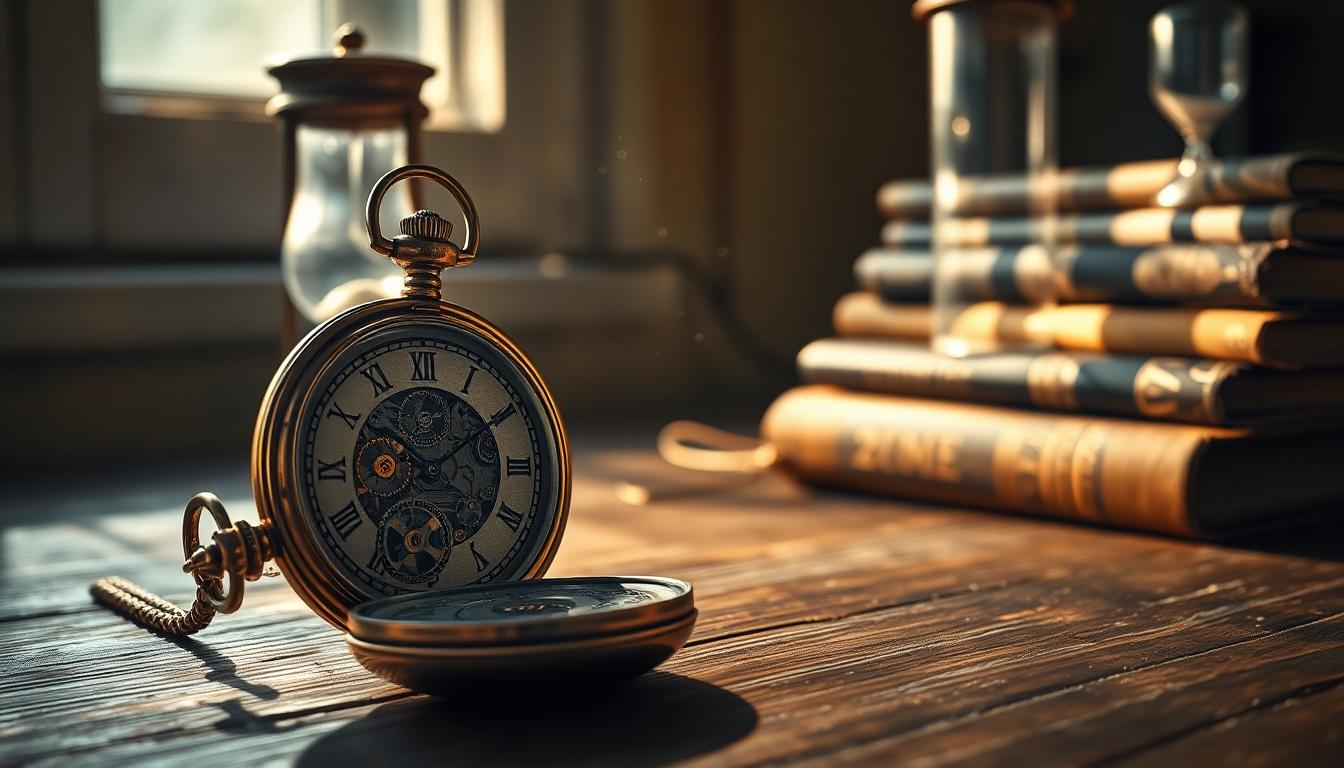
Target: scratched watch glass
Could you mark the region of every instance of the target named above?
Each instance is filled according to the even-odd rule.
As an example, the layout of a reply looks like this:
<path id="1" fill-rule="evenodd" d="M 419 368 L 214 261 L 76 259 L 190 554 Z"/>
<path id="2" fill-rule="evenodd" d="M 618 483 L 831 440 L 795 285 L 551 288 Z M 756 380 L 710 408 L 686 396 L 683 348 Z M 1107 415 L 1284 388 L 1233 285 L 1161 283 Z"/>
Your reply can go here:
<path id="1" fill-rule="evenodd" d="M 303 410 L 296 436 L 302 517 L 314 539 L 343 576 L 365 594 L 390 594 L 519 578 L 534 564 L 552 526 L 561 472 L 552 425 L 527 377 L 497 347 L 467 330 L 446 324 L 414 323 L 376 333 L 353 344 L 328 365 Z"/>

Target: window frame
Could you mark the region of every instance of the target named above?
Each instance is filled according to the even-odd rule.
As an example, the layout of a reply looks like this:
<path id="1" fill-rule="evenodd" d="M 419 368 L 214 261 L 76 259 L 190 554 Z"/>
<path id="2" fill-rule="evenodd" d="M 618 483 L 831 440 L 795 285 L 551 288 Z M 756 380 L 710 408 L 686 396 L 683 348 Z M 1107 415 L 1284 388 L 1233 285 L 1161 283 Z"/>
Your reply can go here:
<path id="1" fill-rule="evenodd" d="M 58 450 L 95 455 L 132 446 L 146 455 L 188 445 L 177 430 L 147 430 L 137 415 L 163 395 L 162 373 L 223 376 L 217 388 L 231 406 L 210 417 L 209 428 L 238 423 L 239 387 L 270 372 L 284 350 L 265 319 L 280 299 L 278 259 L 285 208 L 281 193 L 281 125 L 261 120 L 118 114 L 101 106 L 96 5 L 86 0 L 11 0 L 0 10 L 0 121 L 0 295 L 0 325 L 17 331 L 0 339 L 0 358 L 29 368 L 37 376 L 14 379 L 21 393 L 54 401 L 76 394 L 104 421 L 98 433 L 118 442 L 78 441 Z M 719 219 L 724 190 L 714 139 L 724 127 L 713 116 L 721 71 L 702 32 L 708 20 L 721 26 L 726 13 L 711 0 L 685 5 L 603 2 L 527 3 L 504 0 L 508 121 L 496 132 L 426 131 L 420 159 L 447 168 L 471 190 L 484 223 L 481 256 L 468 272 L 446 274 L 451 299 L 481 312 L 527 348 L 569 408 L 609 410 L 616 403 L 656 403 L 700 390 L 704 360 L 742 362 L 727 350 L 690 272 L 721 273 L 727 268 Z M 696 75 L 660 65 L 655 51 L 675 52 Z M 427 206 L 452 211 L 451 199 L 427 188 Z M 564 254 L 575 266 L 556 277 L 553 254 Z M 247 184 L 221 182 L 211 174 L 223 173 L 252 178 Z M 697 262 L 699 270 L 668 269 L 672 263 Z M 232 322 L 240 310 L 259 323 Z"/>
<path id="2" fill-rule="evenodd" d="M 278 122 L 257 115 L 246 98 L 209 106 L 167 96 L 135 114 L 105 107 L 101 87 L 97 3 L 74 0 L 20 0 L 0 6 L 0 37 L 14 66 L 0 68 L 0 91 L 15 108 L 0 118 L 1 171 L 10 171 L 0 196 L 7 214 L 0 217 L 0 244 L 10 265 L 28 249 L 57 249 L 92 264 L 163 262 L 166 254 L 180 254 L 182 264 L 226 258 L 232 252 L 253 260 L 277 255 L 287 203 L 282 200 L 282 130 Z M 593 4 L 561 3 L 527 7 L 503 1 L 505 102 L 511 118 L 490 131 L 426 125 L 419 160 L 446 166 L 468 186 L 481 208 L 493 210 L 487 245 L 516 250 L 593 246 L 598 231 L 593 214 L 597 189 L 592 85 L 586 79 L 594 64 Z M 429 204 L 451 209 L 451 202 L 426 189 Z M 60 38 L 60 47 L 39 43 Z"/>
<path id="3" fill-rule="evenodd" d="M 119 114 L 101 109 L 96 4 L 81 0 L 16 0 L 0 8 L 0 51 L 16 65 L 0 68 L 0 97 L 14 109 L 0 111 L 0 201 L 0 259 L 0 282 L 22 270 L 57 268 L 73 288 L 94 285 L 88 267 L 121 270 L 119 280 L 137 285 L 149 269 L 158 307 L 176 307 L 174 317 L 196 313 L 199 290 L 220 290 L 199 268 L 277 262 L 287 204 L 281 192 L 282 125 L 272 121 Z M 716 208 L 716 154 L 705 152 L 718 125 L 701 117 L 713 107 L 713 90 L 696 90 L 648 57 L 657 31 L 673 29 L 690 41 L 703 19 L 721 16 L 714 4 L 695 5 L 698 15 L 656 4 L 522 3 L 504 0 L 509 120 L 497 132 L 426 131 L 419 159 L 447 168 L 469 188 L 483 217 L 482 257 L 474 269 L 497 263 L 526 282 L 529 261 L 550 253 L 618 256 L 623 271 L 650 267 L 639 253 L 676 251 L 694 260 L 722 243 L 707 212 Z M 578 274 L 531 285 L 512 301 L 500 300 L 491 318 L 505 328 L 543 326 L 567 344 L 570 312 L 561 309 L 590 278 Z M 91 322 L 75 291 L 47 293 L 57 318 L 69 317 L 71 339 Z M 456 210 L 448 194 L 427 186 L 426 206 L 446 212 Z M 210 173 L 223 169 L 236 177 L 261 176 L 244 184 L 219 182 Z M 680 312 L 663 320 L 668 329 L 684 326 L 690 315 Z M 222 339 L 229 334 L 228 317 L 215 317 Z M 677 355 L 666 354 L 659 361 L 678 370 Z M 39 44 L 59 34 L 63 46 Z M 501 276 L 490 290 L 505 296 Z M 139 346 L 133 335 L 124 341 L 128 350 Z M 692 206 L 668 204 L 677 199 L 693 200 Z M 456 299 L 475 307 L 474 296 Z M 673 301 L 684 301 L 684 283 Z"/>
<path id="4" fill-rule="evenodd" d="M 427 131 L 496 132 L 504 125 L 506 97 L 504 0 L 419 0 L 423 12 L 434 18 L 425 22 L 421 38 L 439 22 L 442 32 L 432 32 L 443 49 L 433 53 L 422 53 L 415 58 L 435 68 L 436 74 L 426 86 L 424 99 L 430 112 L 422 127 Z M 108 114 L 183 119 L 270 121 L 264 110 L 269 97 L 182 91 L 109 85 L 102 77 L 100 55 L 98 83 L 100 108 Z M 442 98 L 435 98 L 431 92 L 436 78 L 444 78 Z M 257 62 L 258 69 L 268 64 Z"/>

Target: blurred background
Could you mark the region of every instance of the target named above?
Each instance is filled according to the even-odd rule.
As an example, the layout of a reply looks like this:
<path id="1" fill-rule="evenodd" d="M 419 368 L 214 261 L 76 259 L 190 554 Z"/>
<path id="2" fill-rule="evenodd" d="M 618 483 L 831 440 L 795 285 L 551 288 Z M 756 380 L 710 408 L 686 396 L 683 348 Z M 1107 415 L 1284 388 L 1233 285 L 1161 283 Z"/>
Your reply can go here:
<path id="1" fill-rule="evenodd" d="M 368 35 L 368 50 L 423 60 L 439 72 L 421 93 L 428 107 L 420 158 L 459 177 L 477 201 L 484 244 L 475 266 L 445 275 L 447 297 L 482 313 L 518 340 L 543 372 L 576 430 L 605 419 L 653 423 L 678 416 L 737 421 L 749 428 L 771 397 L 794 383 L 792 355 L 803 343 L 827 333 L 832 304 L 851 286 L 851 264 L 881 226 L 872 198 L 882 181 L 928 174 L 926 31 L 902 0 L 836 3 L 817 0 L 396 0 L 196 0 L 7 0 L 0 7 L 0 348 L 8 423 L 4 457 L 26 468 L 65 471 L 104 462 L 246 455 L 259 398 L 283 354 L 279 251 L 286 217 L 281 128 L 263 109 L 277 87 L 264 68 L 270 55 L 329 54 L 334 27 L 355 20 Z M 1082 0 L 1060 28 L 1059 119 L 1061 165 L 1092 165 L 1179 155 L 1183 143 L 1152 106 L 1147 88 L 1146 23 L 1163 2 Z M 1251 16 L 1251 84 L 1246 101 L 1219 131 L 1213 146 L 1219 155 L 1344 148 L 1344 101 L 1319 94 L 1343 68 L 1344 2 L 1245 0 Z M 426 188 L 429 207 L 446 212 L 450 201 Z"/>

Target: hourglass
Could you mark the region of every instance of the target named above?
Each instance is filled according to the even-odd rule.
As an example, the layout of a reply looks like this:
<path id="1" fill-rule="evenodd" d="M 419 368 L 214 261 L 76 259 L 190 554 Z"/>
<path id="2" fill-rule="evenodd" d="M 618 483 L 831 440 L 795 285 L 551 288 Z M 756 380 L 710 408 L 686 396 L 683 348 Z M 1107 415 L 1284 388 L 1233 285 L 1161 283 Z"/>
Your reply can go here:
<path id="1" fill-rule="evenodd" d="M 417 160 L 421 123 L 429 112 L 420 99 L 420 88 L 435 70 L 412 60 L 361 54 L 365 35 L 349 23 L 336 31 L 334 56 L 294 58 L 267 69 L 280 83 L 281 92 L 268 103 L 267 112 L 283 121 L 285 133 L 285 198 L 290 202 L 281 256 L 285 289 L 294 309 L 311 324 L 318 324 L 355 305 L 400 294 L 402 273 L 390 260 L 368 250 L 363 211 L 369 190 L 386 171 Z M 399 220 L 411 215 L 417 207 L 407 184 L 389 194 L 382 205 L 383 226 L 393 230 Z M 297 324 L 291 312 L 286 344 L 297 342 Z"/>
<path id="2" fill-rule="evenodd" d="M 1161 206 L 1178 207 L 1199 203 L 1212 155 L 1208 143 L 1220 123 L 1244 99 L 1247 79 L 1247 20 L 1245 11 L 1235 4 L 1218 0 L 1194 0 L 1165 8 L 1154 16 L 1150 24 L 1150 92 L 1160 111 L 1180 132 L 1186 144 L 1175 179 L 1159 192 L 1156 201 Z"/>

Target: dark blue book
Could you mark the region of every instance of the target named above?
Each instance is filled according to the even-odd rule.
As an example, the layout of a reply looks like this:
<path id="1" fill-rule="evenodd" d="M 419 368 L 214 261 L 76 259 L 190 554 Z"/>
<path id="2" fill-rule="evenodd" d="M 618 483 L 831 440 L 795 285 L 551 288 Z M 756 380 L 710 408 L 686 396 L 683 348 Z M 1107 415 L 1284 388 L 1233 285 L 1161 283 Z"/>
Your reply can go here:
<path id="1" fill-rule="evenodd" d="M 815 341 L 802 349 L 797 360 L 802 381 L 881 393 L 1064 411 L 1216 425 L 1259 425 L 1344 415 L 1344 371 L 1288 372 L 1239 362 L 1193 358 L 1098 354 L 1067 351 L 983 354 L 954 359 L 934 353 L 925 345 L 888 340 L 832 338 Z"/>
<path id="2" fill-rule="evenodd" d="M 1092 245 L 1060 246 L 1053 257 L 1039 245 L 960 248 L 954 255 L 959 294 L 969 301 L 994 300 L 1010 303 L 1032 303 L 1048 300 L 1126 304 L 1184 304 L 1212 307 L 1294 307 L 1306 304 L 1344 304 L 1344 255 L 1271 243 L 1235 245 L 1184 244 L 1147 247 Z M 928 301 L 934 268 L 933 254 L 929 249 L 875 248 L 863 253 L 853 266 L 857 286 L 895 302 Z"/>

